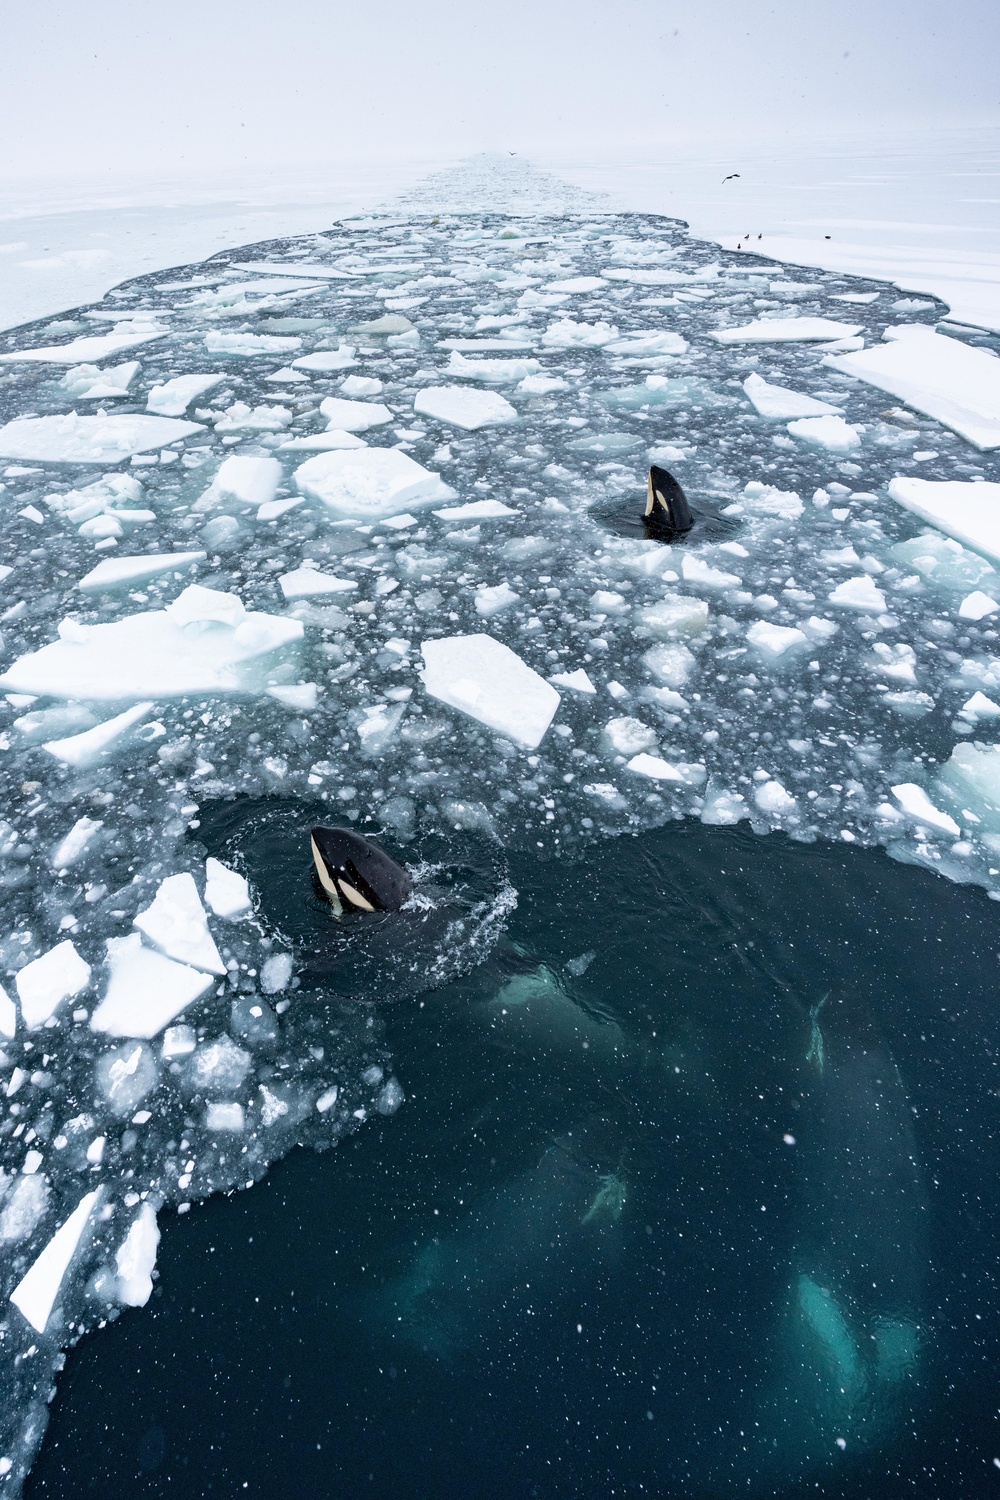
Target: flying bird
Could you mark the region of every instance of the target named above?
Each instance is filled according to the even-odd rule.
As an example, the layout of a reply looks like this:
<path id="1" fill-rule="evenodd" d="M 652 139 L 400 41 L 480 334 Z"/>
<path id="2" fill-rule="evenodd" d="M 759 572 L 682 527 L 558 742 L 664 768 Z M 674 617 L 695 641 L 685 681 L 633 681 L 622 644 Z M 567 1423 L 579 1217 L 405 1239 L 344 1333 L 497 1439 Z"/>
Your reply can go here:
<path id="1" fill-rule="evenodd" d="M 729 181 L 740 177 L 741 174 L 737 173 L 732 173 L 734 174 L 730 174 L 723 179 L 723 184 Z"/>

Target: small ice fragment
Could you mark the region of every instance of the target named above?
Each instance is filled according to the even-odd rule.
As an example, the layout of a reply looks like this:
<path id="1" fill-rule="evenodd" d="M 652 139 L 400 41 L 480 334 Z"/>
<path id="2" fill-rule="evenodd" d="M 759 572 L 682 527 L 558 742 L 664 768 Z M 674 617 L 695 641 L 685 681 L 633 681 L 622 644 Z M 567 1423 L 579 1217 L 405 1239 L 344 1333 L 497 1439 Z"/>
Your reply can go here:
<path id="1" fill-rule="evenodd" d="M 807 643 L 807 636 L 798 628 L 781 626 L 765 621 L 758 621 L 751 626 L 747 632 L 747 640 L 766 658 L 775 660 L 793 647 Z"/>
<path id="2" fill-rule="evenodd" d="M 669 688 L 678 689 L 685 685 L 696 665 L 696 659 L 693 653 L 679 641 L 656 645 L 645 652 L 642 658 L 643 663 L 651 673 Z"/>
<path id="3" fill-rule="evenodd" d="M 589 695 L 594 695 L 597 691 L 586 671 L 582 668 L 569 672 L 552 674 L 549 679 L 556 687 L 561 687 L 572 691 Z"/>
<path id="4" fill-rule="evenodd" d="M 51 755 L 65 764 L 81 769 L 92 766 L 121 741 L 134 724 L 148 716 L 154 705 L 149 701 L 136 704 L 122 713 L 83 732 L 69 737 L 44 743 L 42 748 Z"/>
<path id="5" fill-rule="evenodd" d="M 280 953 L 271 956 L 265 960 L 261 968 L 261 989 L 266 994 L 280 993 L 288 988 L 292 975 L 293 963 L 292 954 Z"/>
<path id="6" fill-rule="evenodd" d="M 746 325 L 712 331 L 710 336 L 722 343 L 756 342 L 829 341 L 852 337 L 863 331 L 861 325 L 850 325 L 819 317 L 793 317 L 789 318 L 759 318 Z"/>
<path id="7" fill-rule="evenodd" d="M 541 345 L 546 348 L 563 349 L 576 349 L 601 348 L 614 342 L 619 336 L 618 328 L 603 321 L 593 323 L 579 322 L 569 319 L 562 319 L 551 324 L 541 338 Z"/>
<path id="8" fill-rule="evenodd" d="M 243 1106 L 237 1102 L 226 1102 L 209 1102 L 206 1107 L 205 1122 L 206 1129 L 212 1132 L 243 1132 L 245 1119 Z"/>
<path id="9" fill-rule="evenodd" d="M 748 376 L 743 383 L 744 390 L 757 411 L 763 417 L 781 421 L 787 421 L 798 418 L 840 414 L 838 408 L 828 403 L 781 386 L 770 384 L 755 373 Z"/>
<path id="10" fill-rule="evenodd" d="M 486 634 L 445 637 L 422 642 L 424 667 L 420 674 L 428 694 L 532 750 L 543 738 L 560 703 L 559 693 L 508 647 Z"/>
<path id="11" fill-rule="evenodd" d="M 84 816 L 75 822 L 71 829 L 55 847 L 50 856 L 51 867 L 56 870 L 67 869 L 76 863 L 82 856 L 95 833 L 103 827 L 103 822 Z"/>
<path id="12" fill-rule="evenodd" d="M 385 404 L 348 400 L 337 397 L 327 397 L 320 404 L 320 413 L 328 420 L 328 428 L 332 431 L 345 431 L 351 433 L 365 431 L 373 427 L 383 425 L 393 420 L 393 414 Z"/>
<path id="13" fill-rule="evenodd" d="M 474 602 L 477 613 L 486 618 L 493 617 L 519 602 L 520 596 L 505 581 L 495 587 L 481 586 L 475 591 Z"/>
<path id="14" fill-rule="evenodd" d="M 787 430 L 794 437 L 809 445 L 837 454 L 847 454 L 860 448 L 861 440 L 856 427 L 847 423 L 841 415 L 832 416 L 828 415 L 803 418 L 787 423 Z"/>
<path id="15" fill-rule="evenodd" d="M 691 553 L 685 553 L 681 563 L 681 574 L 685 581 L 703 587 L 714 589 L 729 589 L 739 587 L 743 581 L 739 576 L 714 568 L 703 559 Z"/>
<path id="16" fill-rule="evenodd" d="M 828 596 L 830 603 L 842 607 L 873 613 L 881 613 L 885 611 L 886 603 L 884 594 L 874 583 L 869 574 L 846 580 L 835 588 Z"/>
<path id="17" fill-rule="evenodd" d="M 207 917 L 192 876 L 188 871 L 165 877 L 160 884 L 152 904 L 135 917 L 134 924 L 163 954 L 180 962 L 219 975 L 225 975 L 226 969 L 208 927 Z"/>
<path id="18" fill-rule="evenodd" d="M 973 720 L 980 719 L 988 719 L 1000 717 L 1000 705 L 978 690 L 963 705 L 960 711 L 961 717 Z"/>
<path id="19" fill-rule="evenodd" d="M 171 553 L 119 556 L 102 560 L 79 581 L 76 587 L 85 592 L 101 592 L 144 581 L 172 571 L 186 569 L 206 559 L 205 551 L 183 551 Z"/>
<path id="20" fill-rule="evenodd" d="M 705 767 L 699 764 L 682 763 L 672 764 L 660 757 L 641 752 L 628 761 L 627 769 L 650 779 L 669 782 L 690 787 L 700 786 L 704 782 L 706 775 Z"/>
<path id="21" fill-rule="evenodd" d="M 541 368 L 538 360 L 533 358 L 493 359 L 469 359 L 457 350 L 453 350 L 444 373 L 451 377 L 480 380 L 486 383 L 505 384 L 536 376 Z"/>
<path id="22" fill-rule="evenodd" d="M 321 351 L 295 359 L 292 363 L 294 369 L 320 373 L 324 373 L 349 368 L 356 363 L 354 356 L 355 346 L 341 344 L 337 350 Z"/>
<path id="23" fill-rule="evenodd" d="M 299 506 L 304 503 L 304 497 L 286 497 L 266 502 L 259 507 L 256 513 L 256 519 L 262 521 L 268 521 L 276 519 L 286 512 Z"/>
<path id="24" fill-rule="evenodd" d="M 10 1300 L 38 1333 L 44 1333 L 67 1272 L 87 1228 L 92 1211 L 103 1191 L 99 1188 L 86 1194 L 56 1232 L 10 1295 Z"/>
<path id="25" fill-rule="evenodd" d="M 144 325 L 123 323 L 116 332 L 80 338 L 65 344 L 10 352 L 0 355 L 0 362 L 43 362 L 70 365 L 100 361 L 112 355 L 164 336 L 170 330 L 149 320 Z"/>
<path id="26" fill-rule="evenodd" d="M 216 915 L 226 919 L 235 919 L 251 909 L 252 904 L 248 884 L 245 877 L 212 857 L 206 860 L 205 902 Z"/>
<path id="27" fill-rule="evenodd" d="M 197 502 L 197 510 L 207 510 L 218 504 L 233 502 L 248 507 L 256 508 L 273 501 L 282 477 L 281 465 L 276 458 L 250 455 L 234 455 L 223 461 L 210 485 Z"/>
<path id="28" fill-rule="evenodd" d="M 299 466 L 295 473 L 296 485 L 303 494 L 320 501 L 335 515 L 362 520 L 372 520 L 397 513 L 409 507 L 421 506 L 454 498 L 455 492 L 440 479 L 398 449 L 372 448 L 359 451 L 337 451 L 320 454 Z"/>
<path id="29" fill-rule="evenodd" d="M 1000 606 L 998 602 L 982 591 L 977 590 L 964 597 L 957 612 L 960 618 L 977 621 L 994 613 Z"/>
<path id="30" fill-rule="evenodd" d="M 145 1202 L 140 1207 L 123 1242 L 116 1252 L 116 1264 L 118 1275 L 118 1296 L 123 1304 L 129 1306 L 145 1306 L 152 1292 L 152 1273 L 155 1267 L 160 1235 L 156 1220 L 156 1212 L 151 1203 Z"/>
<path id="31" fill-rule="evenodd" d="M 891 791 L 901 809 L 916 822 L 957 838 L 960 833 L 959 825 L 950 816 L 934 806 L 924 790 L 916 783 L 904 783 L 892 787 Z"/>
<path id="32" fill-rule="evenodd" d="M 350 375 L 340 382 L 340 389 L 344 396 L 351 399 L 366 398 L 380 394 L 383 388 L 383 381 L 376 377 L 369 377 L 358 375 Z"/>
<path id="33" fill-rule="evenodd" d="M 792 812 L 797 806 L 796 800 L 777 779 L 768 779 L 756 787 L 754 793 L 754 802 L 761 811 L 777 815 L 784 815 Z"/>
<path id="34" fill-rule="evenodd" d="M 709 786 L 701 814 L 701 821 L 708 826 L 734 826 L 744 818 L 750 817 L 749 810 L 743 796 L 726 788 Z"/>
<path id="35" fill-rule="evenodd" d="M 240 356 L 272 356 L 297 350 L 301 347 L 301 338 L 293 336 L 260 335 L 249 333 L 228 333 L 214 330 L 204 334 L 204 345 L 209 352 Z M 292 363 L 298 365 L 297 360 Z"/>
<path id="36" fill-rule="evenodd" d="M 90 981 L 91 967 L 83 960 L 71 940 L 65 940 L 18 971 L 15 982 L 19 997 L 23 1022 L 29 1031 L 41 1026 L 52 1017 L 64 1001 L 82 992 Z"/>
<path id="37" fill-rule="evenodd" d="M 414 399 L 414 412 L 471 431 L 485 427 L 510 423 L 517 420 L 517 409 L 497 392 L 457 386 L 434 386 L 424 388 Z"/>
<path id="38" fill-rule="evenodd" d="M 195 1049 L 197 1042 L 196 1030 L 190 1025 L 182 1024 L 167 1027 L 163 1034 L 161 1054 L 165 1060 L 170 1060 L 180 1057 L 190 1055 Z"/>
<path id="39" fill-rule="evenodd" d="M 519 512 L 495 499 L 486 499 L 435 510 L 432 514 L 450 522 L 489 519 L 513 516 Z"/>
<path id="40" fill-rule="evenodd" d="M 404 1092 L 398 1080 L 394 1077 L 390 1077 L 384 1085 L 376 1099 L 375 1106 L 377 1112 L 386 1116 L 394 1114 L 404 1100 Z"/>
<path id="41" fill-rule="evenodd" d="M 293 600 L 349 592 L 357 589 L 358 585 L 355 580 L 346 580 L 322 572 L 311 566 L 304 566 L 280 576 L 278 581 L 283 595 L 288 600 Z"/>
<path id="42" fill-rule="evenodd" d="M 0 987 L 0 1035 L 12 1040 L 16 1033 L 17 1017 L 15 1004 L 1 984 Z"/>
<path id="43" fill-rule="evenodd" d="M 299 684 L 273 685 L 266 689 L 267 695 L 289 708 L 302 712 L 311 712 L 316 708 L 318 697 L 318 687 L 316 683 L 301 683 Z"/>
<path id="44" fill-rule="evenodd" d="M 315 1107 L 318 1112 L 325 1113 L 329 1111 L 336 1102 L 339 1094 L 338 1086 L 334 1086 L 325 1091 L 317 1098 Z"/>
<path id="45" fill-rule="evenodd" d="M 90 1018 L 91 1029 L 110 1035 L 151 1039 L 158 1034 L 166 1025 L 209 991 L 214 984 L 210 975 L 144 947 L 139 932 L 107 940 L 107 959 L 110 975 L 104 995 Z"/>
<path id="46" fill-rule="evenodd" d="M 708 605 L 704 600 L 678 595 L 667 595 L 661 601 L 638 611 L 639 623 L 654 637 L 665 639 L 680 635 L 699 635 L 707 626 L 709 615 Z"/>
<path id="47" fill-rule="evenodd" d="M 611 720 L 605 725 L 602 737 L 612 753 L 624 756 L 635 756 L 638 752 L 647 750 L 657 743 L 657 732 L 642 721 L 628 715 Z"/>
<path id="48" fill-rule="evenodd" d="M 182 417 L 193 400 L 222 383 L 227 377 L 220 373 L 179 375 L 151 388 L 148 395 L 146 408 L 148 412 L 167 417 Z"/>

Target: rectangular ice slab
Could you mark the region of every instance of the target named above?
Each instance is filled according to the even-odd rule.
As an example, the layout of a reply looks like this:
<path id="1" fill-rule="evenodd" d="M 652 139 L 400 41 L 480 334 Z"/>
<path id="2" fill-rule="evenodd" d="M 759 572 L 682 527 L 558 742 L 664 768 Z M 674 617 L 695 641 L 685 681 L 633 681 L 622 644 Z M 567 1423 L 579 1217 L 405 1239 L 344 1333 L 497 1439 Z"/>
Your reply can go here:
<path id="1" fill-rule="evenodd" d="M 107 962 L 110 973 L 105 993 L 92 1015 L 90 1025 L 92 1030 L 116 1037 L 151 1039 L 215 986 L 216 982 L 212 975 L 176 961 L 143 945 L 140 934 L 136 932 L 123 937 L 108 939 Z"/>
<path id="2" fill-rule="evenodd" d="M 283 595 L 287 600 L 294 600 L 348 592 L 358 589 L 358 583 L 354 580 L 341 579 L 333 575 L 324 573 L 313 567 L 303 566 L 281 576 L 278 581 Z"/>
<path id="3" fill-rule="evenodd" d="M 472 432 L 486 426 L 511 423 L 517 420 L 517 411 L 509 401 L 497 392 L 457 386 L 432 386 L 424 389 L 414 399 L 414 412 Z"/>
<path id="4" fill-rule="evenodd" d="M 63 345 L 43 347 L 0 354 L 0 362 L 20 362 L 29 361 L 73 365 L 96 362 L 115 354 L 161 337 L 169 331 L 161 325 L 149 324 L 140 328 L 131 327 L 127 330 L 80 338 Z"/>
<path id="5" fill-rule="evenodd" d="M 1000 482 L 930 481 L 917 478 L 897 477 L 889 483 L 888 492 L 893 500 L 954 539 L 995 562 L 1000 562 Z"/>
<path id="6" fill-rule="evenodd" d="M 780 386 L 769 383 L 753 372 L 743 381 L 743 388 L 758 413 L 768 419 L 785 421 L 806 417 L 829 415 L 836 416 L 841 414 L 838 407 L 805 394 Z"/>
<path id="7" fill-rule="evenodd" d="M 72 411 L 68 414 L 14 419 L 0 429 L 0 456 L 28 461 L 108 464 L 118 463 L 134 455 L 167 445 L 204 429 L 201 424 L 158 416 L 135 414 L 81 416 Z"/>
<path id="8" fill-rule="evenodd" d="M 383 403 L 350 400 L 331 396 L 324 399 L 320 405 L 320 413 L 328 420 L 328 428 L 332 431 L 360 432 L 392 421 L 392 413 Z"/>
<path id="9" fill-rule="evenodd" d="M 183 552 L 117 557 L 104 559 L 80 580 L 77 587 L 84 592 L 103 592 L 150 579 L 180 569 L 186 569 L 205 559 L 207 555 L 204 551 Z"/>
<path id="10" fill-rule="evenodd" d="M 18 972 L 15 982 L 20 1002 L 22 1018 L 29 1032 L 42 1025 L 53 1016 L 63 1002 L 81 992 L 89 982 L 91 969 L 79 954 L 71 941 L 66 940 L 26 965 Z"/>
<path id="11" fill-rule="evenodd" d="M 217 595 L 235 605 L 229 623 L 204 610 L 177 614 L 177 609 L 196 586 L 190 586 L 169 609 L 141 612 L 113 622 L 82 626 L 66 620 L 60 627 L 60 639 L 17 659 L 0 679 L 4 690 L 80 700 L 112 702 L 202 694 L 257 693 L 266 686 L 266 672 L 275 653 L 287 654 L 304 636 L 302 622 L 259 612 L 247 612 L 236 595 Z"/>
<path id="12" fill-rule="evenodd" d="M 38 1333 L 44 1333 L 67 1272 L 81 1241 L 102 1190 L 98 1188 L 84 1195 L 74 1210 L 55 1233 L 11 1294 L 10 1300 Z"/>
<path id="13" fill-rule="evenodd" d="M 862 331 L 861 325 L 846 324 L 820 317 L 794 317 L 790 318 L 757 319 L 748 324 L 733 328 L 716 330 L 710 335 L 721 343 L 811 341 L 831 341 L 854 336 Z"/>
<path id="14" fill-rule="evenodd" d="M 531 750 L 541 742 L 561 701 L 559 693 L 508 647 L 486 634 L 434 639 L 422 643 L 424 667 L 420 675 L 429 694 Z"/>
<path id="15" fill-rule="evenodd" d="M 886 331 L 887 342 L 857 353 L 827 357 L 826 363 L 875 386 L 955 431 L 981 451 L 1000 447 L 1000 360 L 986 350 L 968 345 L 955 338 L 939 334 L 926 326 L 904 326 Z"/>
<path id="16" fill-rule="evenodd" d="M 394 514 L 411 507 L 452 499 L 456 493 L 437 476 L 398 449 L 368 448 L 357 451 L 333 451 L 320 454 L 299 466 L 295 472 L 296 485 L 301 493 L 321 501 L 337 516 L 367 520 Z"/>

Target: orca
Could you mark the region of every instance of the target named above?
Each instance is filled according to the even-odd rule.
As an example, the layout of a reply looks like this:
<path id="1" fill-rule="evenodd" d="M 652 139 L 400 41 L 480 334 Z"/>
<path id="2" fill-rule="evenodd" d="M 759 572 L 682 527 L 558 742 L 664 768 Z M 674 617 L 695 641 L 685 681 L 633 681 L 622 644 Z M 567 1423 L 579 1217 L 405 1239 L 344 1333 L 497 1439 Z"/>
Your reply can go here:
<path id="1" fill-rule="evenodd" d="M 351 829 L 314 827 L 311 831 L 310 841 L 315 877 L 322 892 L 339 916 L 344 910 L 370 912 L 399 910 L 411 894 L 412 882 L 408 874 L 379 847 Z"/>
<path id="2" fill-rule="evenodd" d="M 649 469 L 646 506 L 643 517 L 644 525 L 648 535 L 659 538 L 668 537 L 691 530 L 693 519 L 684 491 L 678 481 L 665 469 L 655 465 Z"/>

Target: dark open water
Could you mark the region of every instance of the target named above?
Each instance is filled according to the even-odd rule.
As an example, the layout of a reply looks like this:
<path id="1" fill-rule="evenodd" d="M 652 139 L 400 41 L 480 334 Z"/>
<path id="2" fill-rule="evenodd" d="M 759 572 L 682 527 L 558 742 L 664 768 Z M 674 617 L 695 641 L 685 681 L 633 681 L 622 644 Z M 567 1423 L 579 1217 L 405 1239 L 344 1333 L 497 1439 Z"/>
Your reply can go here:
<path id="1" fill-rule="evenodd" d="M 322 1500 L 377 1494 L 400 1500 L 641 1495 L 979 1496 L 1000 1486 L 997 1236 L 1000 909 L 978 890 L 957 887 L 873 853 L 685 825 L 597 845 L 578 864 L 511 862 L 520 903 L 499 946 L 469 977 L 386 1009 L 387 1037 L 408 1102 L 325 1156 L 298 1150 L 255 1189 L 166 1220 L 154 1300 L 76 1350 L 61 1381 L 48 1437 L 26 1488 L 32 1500 L 93 1496 L 238 1496 Z"/>

